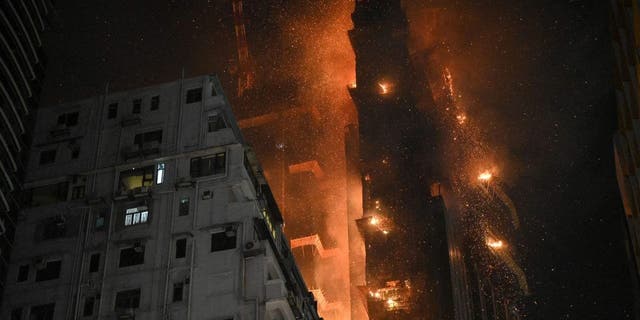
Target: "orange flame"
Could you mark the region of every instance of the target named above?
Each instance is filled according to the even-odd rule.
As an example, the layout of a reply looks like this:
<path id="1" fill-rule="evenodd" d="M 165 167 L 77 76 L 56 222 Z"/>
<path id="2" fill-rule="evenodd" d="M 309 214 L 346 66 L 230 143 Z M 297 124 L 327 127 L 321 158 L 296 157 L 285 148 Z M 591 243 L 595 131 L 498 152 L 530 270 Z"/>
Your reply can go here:
<path id="1" fill-rule="evenodd" d="M 493 174 L 490 171 L 486 170 L 485 171 L 480 173 L 478 176 L 478 180 L 482 181 L 483 182 L 488 182 L 493 178 Z"/>
<path id="2" fill-rule="evenodd" d="M 390 84 L 386 82 L 379 82 L 378 85 L 381 88 L 380 93 L 384 95 L 384 94 L 388 94 L 390 92 L 391 88 Z"/>

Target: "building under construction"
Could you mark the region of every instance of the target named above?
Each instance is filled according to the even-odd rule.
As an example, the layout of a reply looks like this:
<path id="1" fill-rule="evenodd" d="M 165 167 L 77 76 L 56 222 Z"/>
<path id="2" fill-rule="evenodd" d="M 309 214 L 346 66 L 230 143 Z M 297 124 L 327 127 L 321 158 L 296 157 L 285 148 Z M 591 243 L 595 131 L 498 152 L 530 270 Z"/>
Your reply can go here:
<path id="1" fill-rule="evenodd" d="M 418 96 L 413 90 L 419 87 L 427 88 L 426 96 L 430 95 L 427 84 L 414 76 L 407 47 L 408 24 L 399 0 L 357 1 L 352 16 L 354 27 L 349 34 L 356 57 L 356 82 L 350 90 L 358 112 L 359 160 L 363 194 L 363 217 L 357 222 L 366 244 L 366 290 L 369 319 L 455 319 L 446 222 L 446 208 L 440 190 L 440 170 L 437 163 L 437 129 L 417 107 Z M 427 107 L 436 107 L 431 99 Z"/>

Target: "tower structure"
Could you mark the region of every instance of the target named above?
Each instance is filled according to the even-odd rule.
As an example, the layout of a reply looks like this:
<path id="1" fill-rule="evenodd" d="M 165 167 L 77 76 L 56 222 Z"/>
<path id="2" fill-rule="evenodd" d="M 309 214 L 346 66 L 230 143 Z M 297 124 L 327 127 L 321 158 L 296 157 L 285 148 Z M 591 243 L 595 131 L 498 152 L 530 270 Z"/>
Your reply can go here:
<path id="1" fill-rule="evenodd" d="M 359 166 L 363 192 L 363 217 L 358 220 L 358 227 L 365 240 L 366 254 L 366 290 L 369 319 L 454 319 L 454 313 L 446 221 L 446 210 L 439 186 L 439 171 L 435 154 L 437 147 L 437 129 L 417 107 L 417 97 L 413 88 L 428 88 L 425 82 L 420 84 L 413 72 L 407 47 L 408 23 L 399 0 L 357 0 L 352 17 L 354 26 L 349 35 L 356 58 L 356 83 L 350 89 L 358 114 Z M 425 102 L 427 109 L 435 106 L 428 91 Z"/>

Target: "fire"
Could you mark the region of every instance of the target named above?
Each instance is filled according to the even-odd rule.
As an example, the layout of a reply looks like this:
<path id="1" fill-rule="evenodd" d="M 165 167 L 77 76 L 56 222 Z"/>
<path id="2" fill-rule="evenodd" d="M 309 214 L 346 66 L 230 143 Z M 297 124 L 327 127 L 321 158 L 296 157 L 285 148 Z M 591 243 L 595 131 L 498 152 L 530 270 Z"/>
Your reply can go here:
<path id="1" fill-rule="evenodd" d="M 398 303 L 394 300 L 390 298 L 386 300 L 386 302 L 389 309 L 395 309 L 398 305 Z"/>
<path id="2" fill-rule="evenodd" d="M 466 123 L 467 118 L 465 114 L 460 114 L 456 116 L 456 121 L 457 119 L 458 124 L 462 125 Z"/>
<path id="3" fill-rule="evenodd" d="M 387 235 L 389 232 L 388 230 L 383 230 L 383 232 L 382 230 L 383 234 Z"/>
<path id="4" fill-rule="evenodd" d="M 357 88 L 357 83 L 354 81 L 353 81 L 349 84 L 349 88 L 353 89 Z"/>
<path id="5" fill-rule="evenodd" d="M 495 240 L 490 238 L 488 239 L 487 240 L 487 246 L 488 246 L 493 249 L 501 249 L 506 245 L 500 240 Z"/>
<path id="6" fill-rule="evenodd" d="M 388 94 L 390 92 L 391 88 L 390 84 L 386 82 L 379 82 L 378 85 L 380 88 L 380 93 L 384 95 L 384 94 Z"/>
<path id="7" fill-rule="evenodd" d="M 380 221 L 377 217 L 374 216 L 370 218 L 369 223 L 372 225 L 377 225 L 381 222 Z"/>
<path id="8" fill-rule="evenodd" d="M 493 178 L 493 174 L 489 171 L 487 170 L 483 172 L 481 172 L 478 176 L 478 180 L 482 181 L 483 182 L 488 182 Z"/>

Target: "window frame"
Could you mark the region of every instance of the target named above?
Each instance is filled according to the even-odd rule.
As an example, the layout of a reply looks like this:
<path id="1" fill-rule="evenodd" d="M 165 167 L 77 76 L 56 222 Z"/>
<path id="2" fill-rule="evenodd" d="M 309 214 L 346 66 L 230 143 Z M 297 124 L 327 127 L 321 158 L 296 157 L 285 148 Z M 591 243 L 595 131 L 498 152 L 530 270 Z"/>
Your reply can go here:
<path id="1" fill-rule="evenodd" d="M 210 230 L 211 242 L 210 253 L 221 252 L 225 251 L 234 250 L 238 248 L 238 237 L 239 229 L 237 225 L 226 225 L 214 228 Z M 234 233 L 232 237 L 227 234 L 230 232 Z M 233 246 L 230 245 L 233 244 Z"/>
<path id="2" fill-rule="evenodd" d="M 156 96 L 152 96 L 150 100 L 150 111 L 154 111 L 159 109 L 160 103 L 160 95 L 154 95 Z"/>
<path id="3" fill-rule="evenodd" d="M 142 292 L 140 287 L 135 289 L 131 289 L 116 291 L 114 299 L 114 310 L 131 309 L 136 309 L 140 307 L 140 303 Z M 127 302 L 127 306 L 119 306 L 119 299 L 123 299 L 124 301 L 121 300 L 120 302 Z"/>
<path id="4" fill-rule="evenodd" d="M 118 102 L 112 102 L 114 103 L 110 103 L 107 108 L 107 119 L 114 119 L 118 117 L 118 109 L 119 107 Z"/>
<path id="5" fill-rule="evenodd" d="M 57 152 L 57 148 L 55 149 L 42 150 L 40 151 L 39 160 L 39 165 L 47 165 L 52 164 L 56 162 Z M 45 159 L 46 156 L 46 161 Z"/>
<path id="6" fill-rule="evenodd" d="M 118 268 L 124 268 L 143 265 L 145 264 L 145 255 L 146 249 L 144 244 L 138 244 L 140 245 L 135 245 L 127 247 L 120 248 L 119 252 L 118 261 Z M 131 257 L 123 259 L 123 254 L 128 255 L 124 252 L 129 250 L 133 250 L 137 257 Z M 141 247 L 142 251 L 137 253 L 136 247 Z"/>
<path id="7" fill-rule="evenodd" d="M 140 114 L 142 109 L 142 100 L 141 98 L 137 98 L 132 100 L 132 109 L 131 113 L 134 114 Z"/>
<path id="8" fill-rule="evenodd" d="M 62 259 L 56 259 L 54 260 L 50 260 L 46 261 L 45 268 L 36 271 L 35 282 L 41 282 L 59 279 L 62 269 Z M 50 271 L 50 265 L 58 265 L 55 267 L 51 267 L 54 269 Z"/>
<path id="9" fill-rule="evenodd" d="M 187 90 L 185 94 L 185 103 L 188 104 L 199 102 L 203 101 L 203 87 L 195 87 L 197 88 L 192 88 Z"/>
<path id="10" fill-rule="evenodd" d="M 141 206 L 133 207 L 125 209 L 125 213 L 123 223 L 124 227 L 128 227 L 143 224 L 149 223 L 150 214 L 148 206 Z M 129 222 L 128 220 L 129 216 L 130 218 Z"/>

